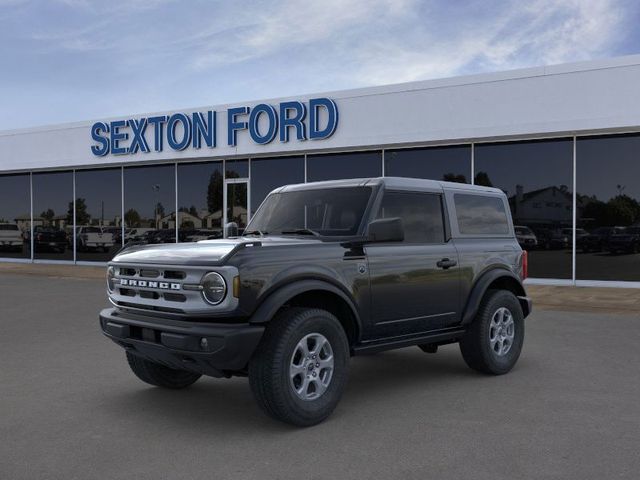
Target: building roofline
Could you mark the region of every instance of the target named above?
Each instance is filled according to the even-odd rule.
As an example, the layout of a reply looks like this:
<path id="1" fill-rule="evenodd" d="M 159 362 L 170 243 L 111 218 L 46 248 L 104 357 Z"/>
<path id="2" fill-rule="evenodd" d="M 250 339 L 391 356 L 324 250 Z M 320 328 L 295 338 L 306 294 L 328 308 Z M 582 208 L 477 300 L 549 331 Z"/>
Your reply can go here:
<path id="1" fill-rule="evenodd" d="M 502 71 L 423 80 L 377 86 L 362 87 L 350 89 L 300 94 L 296 94 L 295 98 L 308 98 L 320 96 L 342 99 L 415 91 L 436 89 L 531 78 L 544 76 L 563 75 L 588 71 L 621 68 L 640 65 L 640 54 L 631 55 L 602 59 L 574 62 L 544 66 L 529 67 Z M 211 109 L 218 111 L 240 105 L 260 103 L 276 103 L 288 100 L 295 96 L 288 96 L 263 99 L 256 99 L 224 104 L 182 108 L 175 110 L 158 111 L 154 112 L 124 113 L 119 116 L 95 119 L 6 130 L 0 130 L 0 136 L 8 136 L 69 129 L 84 129 L 97 121 L 108 121 L 121 119 L 125 117 L 135 118 L 177 112 L 201 111 Z"/>

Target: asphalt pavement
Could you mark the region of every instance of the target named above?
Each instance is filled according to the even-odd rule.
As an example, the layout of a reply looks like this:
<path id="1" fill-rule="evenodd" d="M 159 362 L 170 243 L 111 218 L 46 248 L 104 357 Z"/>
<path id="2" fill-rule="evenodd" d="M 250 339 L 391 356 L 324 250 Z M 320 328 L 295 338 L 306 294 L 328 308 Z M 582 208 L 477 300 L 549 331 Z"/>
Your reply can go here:
<path id="1" fill-rule="evenodd" d="M 103 280 L 41 277 L 0 272 L 0 479 L 30 479 L 302 479 L 581 479 L 638 478 L 640 470 L 640 313 L 624 314 L 537 311 L 527 320 L 525 346 L 519 363 L 510 374 L 499 377 L 482 376 L 467 369 L 455 345 L 442 348 L 437 354 L 424 354 L 417 347 L 352 359 L 350 384 L 338 408 L 324 424 L 302 430 L 277 423 L 263 415 L 254 402 L 246 379 L 219 380 L 204 378 L 184 391 L 167 391 L 143 384 L 128 370 L 122 349 L 101 336 L 96 313 L 107 304 Z"/>

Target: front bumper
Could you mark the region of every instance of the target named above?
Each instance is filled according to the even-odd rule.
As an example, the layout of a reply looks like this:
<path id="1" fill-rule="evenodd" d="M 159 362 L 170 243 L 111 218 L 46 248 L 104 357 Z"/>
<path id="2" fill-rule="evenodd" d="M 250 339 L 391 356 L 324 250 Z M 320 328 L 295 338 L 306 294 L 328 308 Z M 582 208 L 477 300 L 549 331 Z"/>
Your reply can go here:
<path id="1" fill-rule="evenodd" d="M 243 371 L 263 335 L 264 327 L 247 324 L 228 324 L 179 321 L 121 312 L 114 308 L 107 308 L 100 312 L 100 326 L 106 336 L 131 353 L 171 368 L 185 370 L 216 377 L 228 376 L 232 372 Z"/>

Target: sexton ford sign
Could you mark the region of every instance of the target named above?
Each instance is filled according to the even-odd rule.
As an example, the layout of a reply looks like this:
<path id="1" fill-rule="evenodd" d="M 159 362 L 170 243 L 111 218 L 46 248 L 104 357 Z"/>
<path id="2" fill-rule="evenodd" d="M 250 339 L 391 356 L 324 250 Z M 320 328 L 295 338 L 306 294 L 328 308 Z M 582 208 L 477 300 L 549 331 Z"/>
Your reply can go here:
<path id="1" fill-rule="evenodd" d="M 92 145 L 90 150 L 95 156 L 136 154 L 140 152 L 162 152 L 166 147 L 178 151 L 190 148 L 199 149 L 203 147 L 215 148 L 217 140 L 216 135 L 217 111 L 209 110 L 205 112 L 181 113 L 94 123 L 91 128 Z M 336 102 L 327 98 L 312 98 L 308 102 L 292 101 L 282 102 L 275 107 L 264 103 L 251 107 L 246 106 L 230 108 L 226 111 L 227 137 L 226 141 L 229 146 L 236 146 L 239 134 L 247 130 L 251 141 L 257 144 L 268 144 L 277 139 L 281 142 L 288 142 L 292 137 L 298 141 L 326 139 L 336 131 L 339 117 Z"/>

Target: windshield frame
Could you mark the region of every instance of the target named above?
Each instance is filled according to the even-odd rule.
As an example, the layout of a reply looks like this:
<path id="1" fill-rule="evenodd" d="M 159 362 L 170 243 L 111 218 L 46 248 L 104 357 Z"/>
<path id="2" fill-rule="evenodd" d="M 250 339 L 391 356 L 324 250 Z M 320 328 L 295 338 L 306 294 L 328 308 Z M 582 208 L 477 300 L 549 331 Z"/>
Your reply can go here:
<path id="1" fill-rule="evenodd" d="M 285 233 L 267 231 L 264 235 L 269 236 L 291 236 L 312 238 L 326 241 L 339 242 L 364 237 L 365 232 L 370 221 L 373 209 L 383 187 L 381 184 L 368 184 L 356 185 L 352 184 L 338 185 L 333 185 L 323 182 L 318 182 L 317 186 L 287 191 L 282 187 L 270 192 L 260 205 L 245 228 L 242 236 L 246 236 L 244 232 L 258 231 L 253 224 L 259 213 L 264 208 L 269 198 L 274 195 L 292 193 L 298 191 L 327 190 L 332 189 L 355 188 L 362 188 L 371 190 L 370 194 L 360 219 L 360 222 L 354 234 L 346 235 L 323 235 L 321 231 L 316 235 L 309 235 L 302 233 Z M 263 235 L 255 234 L 257 235 L 250 238 L 258 238 Z"/>

